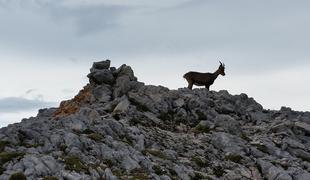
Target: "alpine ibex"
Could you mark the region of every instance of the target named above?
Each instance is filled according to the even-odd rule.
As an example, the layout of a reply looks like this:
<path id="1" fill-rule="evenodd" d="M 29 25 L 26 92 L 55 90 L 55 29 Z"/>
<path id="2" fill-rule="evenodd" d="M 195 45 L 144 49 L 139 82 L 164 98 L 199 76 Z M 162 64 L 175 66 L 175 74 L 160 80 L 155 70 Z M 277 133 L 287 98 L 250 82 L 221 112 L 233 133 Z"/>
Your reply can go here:
<path id="1" fill-rule="evenodd" d="M 220 74 L 224 76 L 225 76 L 225 71 L 224 73 L 225 68 L 225 64 L 222 64 L 220 61 L 220 65 L 218 69 L 213 73 L 207 73 L 193 72 L 191 71 L 185 74 L 184 75 L 183 77 L 187 80 L 188 84 L 188 88 L 191 89 L 192 89 L 193 85 L 200 86 L 205 86 L 209 91 L 209 87 L 213 84 L 215 80 Z"/>

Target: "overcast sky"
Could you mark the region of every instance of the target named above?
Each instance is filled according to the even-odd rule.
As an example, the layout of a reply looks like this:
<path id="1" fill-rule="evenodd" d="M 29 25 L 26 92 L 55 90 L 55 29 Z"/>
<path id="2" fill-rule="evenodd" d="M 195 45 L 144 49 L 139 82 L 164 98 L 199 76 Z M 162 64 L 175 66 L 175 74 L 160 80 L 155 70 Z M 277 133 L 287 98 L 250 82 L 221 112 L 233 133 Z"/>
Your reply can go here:
<path id="1" fill-rule="evenodd" d="M 20 121 L 22 117 L 36 115 L 37 109 L 45 107 L 57 106 L 61 100 L 68 99 L 74 96 L 87 82 L 86 76 L 93 61 L 111 59 L 114 67 L 125 63 L 132 66 L 139 80 L 148 84 L 163 85 L 173 89 L 187 86 L 186 82 L 181 75 L 190 70 L 206 72 L 212 72 L 217 69 L 219 59 L 226 64 L 226 76 L 218 78 L 211 89 L 216 90 L 226 89 L 232 94 L 246 93 L 255 99 L 267 109 L 278 109 L 282 106 L 288 106 L 301 111 L 310 111 L 310 84 L 310 49 L 310 1 L 304 0 L 293 1 L 288 0 L 167 0 L 51 0 L 0 0 L 0 126 Z"/>

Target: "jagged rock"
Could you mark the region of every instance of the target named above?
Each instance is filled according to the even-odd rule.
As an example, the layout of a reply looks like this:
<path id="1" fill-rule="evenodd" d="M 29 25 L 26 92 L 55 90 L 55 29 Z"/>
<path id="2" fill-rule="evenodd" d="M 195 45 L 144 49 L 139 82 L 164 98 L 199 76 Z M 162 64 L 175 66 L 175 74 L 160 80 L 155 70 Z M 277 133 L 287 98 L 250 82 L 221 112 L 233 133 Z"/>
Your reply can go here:
<path id="1" fill-rule="evenodd" d="M 179 167 L 179 165 L 175 165 L 174 168 L 174 170 L 179 178 L 183 180 L 189 180 L 191 179 L 189 175 L 189 171 L 184 165 L 180 165 Z"/>
<path id="2" fill-rule="evenodd" d="M 72 99 L 61 103 L 60 107 L 40 110 L 37 116 L 25 119 L 18 123 L 0 129 L 0 180 L 8 180 L 13 173 L 21 172 L 29 179 L 40 179 L 50 175 L 60 179 L 133 179 L 215 179 L 243 179 L 304 180 L 309 179 L 310 161 L 309 112 L 298 112 L 284 107 L 279 111 L 263 109 L 253 98 L 249 98 L 246 94 L 231 95 L 226 91 L 209 91 L 203 88 L 191 90 L 184 88 L 173 90 L 160 86 L 146 85 L 142 82 L 138 82 L 131 67 L 124 64 L 118 68 L 110 67 L 110 60 L 93 63 L 89 76 L 90 82 Z"/>
<path id="3" fill-rule="evenodd" d="M 235 120 L 235 119 L 228 115 L 218 115 L 215 119 L 214 118 L 215 126 L 218 126 L 224 128 L 225 132 L 227 132 L 231 134 L 237 135 L 241 135 L 242 134 L 242 130 L 238 121 Z"/>
<path id="4" fill-rule="evenodd" d="M 292 180 L 292 177 L 282 169 L 275 166 L 271 163 L 263 160 L 259 158 L 257 162 L 262 171 L 264 177 L 268 179 L 269 180 Z"/>
<path id="5" fill-rule="evenodd" d="M 219 149 L 223 150 L 224 152 L 228 152 L 236 155 L 240 155 L 240 156 L 245 154 L 245 141 L 238 137 L 227 133 L 221 132 L 213 132 L 212 134 L 211 141 L 214 146 Z"/>
<path id="6" fill-rule="evenodd" d="M 111 61 L 109 60 L 104 60 L 106 61 L 94 62 L 92 68 L 97 69 L 109 69 Z"/>
<path id="7" fill-rule="evenodd" d="M 90 74 L 89 73 L 87 77 L 90 79 L 90 83 L 95 82 L 95 83 L 100 85 L 101 84 L 113 84 L 115 80 L 114 76 L 113 76 L 112 72 L 107 69 L 102 69 L 100 70 L 97 69 L 93 70 Z"/>
<path id="8" fill-rule="evenodd" d="M 81 148 L 81 146 L 82 146 L 78 136 L 76 134 L 72 133 L 68 132 L 70 133 L 68 133 L 64 135 L 64 139 L 65 143 L 68 148 L 76 147 Z"/>
<path id="9" fill-rule="evenodd" d="M 294 179 L 297 180 L 309 180 L 310 178 L 310 173 L 305 173 L 297 175 Z"/>
<path id="10" fill-rule="evenodd" d="M 295 122 L 294 126 L 295 124 L 295 128 L 296 127 L 301 129 L 307 133 L 310 134 L 310 124 L 309 124 L 302 122 Z"/>
<path id="11" fill-rule="evenodd" d="M 110 180 L 117 180 L 118 178 L 112 174 L 111 170 L 109 169 L 111 168 L 106 168 L 104 172 L 105 174 L 105 179 Z"/>
<path id="12" fill-rule="evenodd" d="M 121 102 L 117 104 L 117 105 L 114 109 L 112 113 L 114 114 L 125 113 L 127 111 L 130 104 L 129 100 L 126 98 L 124 98 Z"/>
<path id="13" fill-rule="evenodd" d="M 137 168 L 140 168 L 140 165 L 137 163 L 139 162 L 137 162 L 131 158 L 127 156 L 126 156 L 121 163 L 121 167 L 125 169 L 126 171 L 130 171 Z"/>
<path id="14" fill-rule="evenodd" d="M 174 101 L 174 106 L 177 107 L 182 107 L 185 103 L 183 99 L 180 98 Z"/>
<path id="15" fill-rule="evenodd" d="M 109 87 L 110 86 L 102 85 L 100 86 L 98 86 L 94 88 L 93 92 L 94 96 L 98 102 L 103 103 L 109 102 L 111 99 L 112 92 L 111 91 Z"/>

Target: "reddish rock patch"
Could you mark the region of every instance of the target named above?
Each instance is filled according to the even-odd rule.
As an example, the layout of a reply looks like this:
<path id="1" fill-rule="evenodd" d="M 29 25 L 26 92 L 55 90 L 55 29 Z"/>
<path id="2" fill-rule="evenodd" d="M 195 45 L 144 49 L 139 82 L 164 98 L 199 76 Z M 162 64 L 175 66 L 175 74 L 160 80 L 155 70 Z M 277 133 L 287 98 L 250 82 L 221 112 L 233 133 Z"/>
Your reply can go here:
<path id="1" fill-rule="evenodd" d="M 91 86 L 88 84 L 81 90 L 79 92 L 73 99 L 64 101 L 61 102 L 59 107 L 55 113 L 54 112 L 54 117 L 64 117 L 78 112 L 83 104 L 89 103 L 91 98 Z"/>

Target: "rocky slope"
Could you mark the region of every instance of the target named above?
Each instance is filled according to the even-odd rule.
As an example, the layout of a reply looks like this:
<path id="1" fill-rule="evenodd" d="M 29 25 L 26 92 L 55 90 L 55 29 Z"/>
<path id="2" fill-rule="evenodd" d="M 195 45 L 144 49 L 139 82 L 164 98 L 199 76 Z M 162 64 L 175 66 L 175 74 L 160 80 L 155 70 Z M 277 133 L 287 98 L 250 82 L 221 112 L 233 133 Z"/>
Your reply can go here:
<path id="1" fill-rule="evenodd" d="M 0 161 L 1 165 L 0 174 L 0 180 L 15 179 L 67 179 L 71 180 L 86 179 L 104 179 L 111 180 L 122 179 L 127 180 L 134 179 L 177 180 L 219 179 L 292 180 L 310 180 L 310 112 L 295 112 L 288 108 L 283 107 L 280 111 L 266 110 L 259 104 L 245 94 L 235 95 L 230 95 L 227 91 L 209 92 L 205 89 L 196 89 L 192 91 L 185 88 L 173 90 L 160 86 L 145 85 L 137 80 L 131 68 L 125 64 L 118 68 L 110 67 L 110 60 L 100 62 L 94 63 L 89 75 L 90 83 L 71 100 L 62 102 L 59 108 L 41 109 L 36 117 L 25 119 L 18 123 L 0 129 Z"/>

